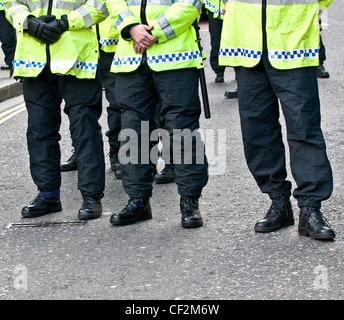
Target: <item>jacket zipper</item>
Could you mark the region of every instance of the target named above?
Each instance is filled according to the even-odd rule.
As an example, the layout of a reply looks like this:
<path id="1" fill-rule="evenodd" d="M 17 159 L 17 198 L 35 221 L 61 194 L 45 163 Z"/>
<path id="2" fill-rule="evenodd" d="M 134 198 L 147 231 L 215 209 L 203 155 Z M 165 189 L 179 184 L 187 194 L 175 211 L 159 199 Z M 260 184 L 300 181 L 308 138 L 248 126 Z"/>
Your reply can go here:
<path id="1" fill-rule="evenodd" d="M 50 53 L 49 44 L 47 44 L 46 49 L 47 60 L 47 64 L 49 67 L 50 68 L 51 57 Z M 52 11 L 52 8 L 53 0 L 49 0 L 48 8 L 47 13 L 47 15 L 51 15 Z"/>
<path id="2" fill-rule="evenodd" d="M 146 16 L 146 12 L 147 0 L 142 0 L 141 3 L 141 8 L 140 13 L 141 23 L 147 25 L 148 25 Z M 142 55 L 142 64 L 147 64 L 147 57 L 146 50 L 145 50 Z"/>
<path id="3" fill-rule="evenodd" d="M 267 51 L 267 42 L 266 25 L 266 9 L 267 3 L 266 5 L 267 0 L 262 0 L 262 25 L 263 43 L 263 52 Z"/>

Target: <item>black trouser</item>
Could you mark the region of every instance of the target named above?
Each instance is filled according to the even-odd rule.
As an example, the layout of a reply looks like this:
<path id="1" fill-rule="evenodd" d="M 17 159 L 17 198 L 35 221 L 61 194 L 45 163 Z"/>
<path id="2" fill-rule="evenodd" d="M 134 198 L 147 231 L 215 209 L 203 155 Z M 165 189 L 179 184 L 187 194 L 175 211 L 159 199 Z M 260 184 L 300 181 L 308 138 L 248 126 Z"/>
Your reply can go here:
<path id="1" fill-rule="evenodd" d="M 321 34 L 320 35 L 320 42 L 319 59 L 319 65 L 323 65 L 326 59 L 326 49 L 323 42 Z M 319 24 L 319 28 L 321 32 L 322 30 L 322 23 L 320 19 Z"/>
<path id="2" fill-rule="evenodd" d="M 110 147 L 114 152 L 118 152 L 120 145 L 118 138 L 119 133 L 121 129 L 121 112 L 115 98 L 115 82 L 116 76 L 111 74 L 110 75 L 110 70 L 114 55 L 114 53 L 110 53 L 100 50 L 100 59 L 99 63 L 100 67 L 102 82 L 105 88 L 105 92 L 106 98 L 109 103 L 107 109 L 107 113 L 108 131 L 105 133 L 108 138 Z"/>
<path id="3" fill-rule="evenodd" d="M 333 184 L 331 167 L 326 154 L 326 148 L 320 124 L 320 105 L 317 80 L 315 68 L 309 67 L 287 70 L 278 70 L 273 68 L 268 60 L 267 54 L 265 52 L 259 65 L 251 69 L 242 67 L 236 68 L 238 85 L 239 108 L 245 155 L 248 166 L 262 192 L 269 194 L 270 198 L 281 196 L 287 197 L 291 196 L 291 183 L 286 180 L 287 175 L 285 155 L 285 149 L 282 139 L 281 126 L 279 120 L 279 100 L 286 122 L 287 139 L 289 146 L 291 171 L 297 185 L 293 195 L 298 201 L 299 206 L 311 206 L 320 207 L 322 201 L 329 198 L 333 189 Z"/>
<path id="4" fill-rule="evenodd" d="M 225 70 L 225 66 L 220 66 L 218 63 L 220 45 L 222 28 L 223 24 L 223 20 L 214 18 L 213 13 L 209 11 L 208 14 L 209 20 L 208 18 L 209 24 L 209 30 L 211 42 L 210 60 L 210 64 L 212 69 L 215 73 L 223 73 Z"/>
<path id="5" fill-rule="evenodd" d="M 326 49 L 323 43 L 322 38 L 320 35 L 320 42 L 319 59 L 319 65 L 323 65 L 326 59 Z"/>
<path id="6" fill-rule="evenodd" d="M 121 123 L 122 129 L 133 129 L 138 138 L 138 149 L 133 151 L 137 153 L 139 163 L 122 164 L 122 180 L 125 191 L 131 198 L 136 197 L 149 198 L 152 194 L 152 164 L 142 161 L 142 157 L 149 158 L 149 147 L 151 143 L 142 146 L 140 141 L 147 132 L 141 132 L 141 126 L 145 122 L 150 124 L 150 131 L 156 128 L 156 107 L 161 97 L 160 111 L 161 121 L 160 126 L 169 133 L 170 144 L 177 148 L 173 150 L 173 156 L 176 156 L 184 151 L 184 144 L 173 143 L 173 137 L 177 141 L 172 129 L 189 129 L 191 132 L 199 128 L 199 118 L 201 111 L 198 93 L 198 71 L 194 69 L 188 69 L 160 72 L 154 72 L 143 64 L 138 70 L 132 73 L 117 75 L 115 90 L 117 94 L 116 98 L 122 112 Z M 192 164 L 184 164 L 183 157 L 179 163 L 174 162 L 178 191 L 181 196 L 192 196 L 199 197 L 208 180 L 207 170 L 208 166 L 204 152 L 201 164 L 196 161 L 196 152 L 204 151 L 204 144 L 198 140 L 198 146 L 193 139 L 192 148 Z M 127 142 L 122 142 L 120 147 L 124 147 Z M 146 140 L 149 139 L 149 132 Z M 169 161 L 169 158 L 163 160 Z"/>
<path id="7" fill-rule="evenodd" d="M 15 52 L 16 44 L 16 39 L 15 30 L 9 21 L 6 19 L 4 10 L 0 10 L 0 38 L 1 46 L 5 56 L 4 60 L 7 65 L 11 65 L 13 61 Z"/>
<path id="8" fill-rule="evenodd" d="M 65 102 L 64 112 L 68 115 L 70 123 L 70 130 L 78 166 L 78 188 L 84 196 L 102 195 L 105 183 L 105 166 L 101 128 L 98 122 L 102 111 L 102 95 L 100 75 L 97 71 L 97 79 L 87 80 L 82 80 L 72 76 L 58 76 L 51 73 L 47 66 L 37 78 L 25 78 L 23 85 L 24 98 L 28 113 L 27 141 L 30 160 L 30 169 L 33 180 L 40 191 L 51 191 L 60 188 L 61 184 L 60 159 L 60 150 L 59 141 L 61 137 L 59 133 L 61 122 L 61 103 L 63 98 Z"/>

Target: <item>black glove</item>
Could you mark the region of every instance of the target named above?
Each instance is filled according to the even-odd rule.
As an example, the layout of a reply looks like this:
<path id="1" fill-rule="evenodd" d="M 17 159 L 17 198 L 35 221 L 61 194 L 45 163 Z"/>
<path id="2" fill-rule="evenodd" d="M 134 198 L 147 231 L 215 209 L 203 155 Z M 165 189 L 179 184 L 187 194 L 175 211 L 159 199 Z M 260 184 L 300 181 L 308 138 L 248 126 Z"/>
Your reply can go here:
<path id="1" fill-rule="evenodd" d="M 69 24 L 68 20 L 67 15 L 62 15 L 61 18 L 56 20 L 60 26 L 60 27 L 62 31 L 63 32 L 67 31 L 69 28 Z"/>
<path id="2" fill-rule="evenodd" d="M 57 32 L 60 34 L 68 30 L 69 26 L 67 15 L 63 15 L 62 17 L 61 15 L 61 19 L 54 19 L 53 21 L 49 21 L 46 26 Z"/>
<path id="3" fill-rule="evenodd" d="M 44 43 L 49 44 L 55 43 L 59 39 L 62 32 L 60 32 L 60 28 L 58 28 L 50 27 L 49 25 L 52 21 L 56 21 L 56 17 L 52 15 L 48 15 L 46 16 L 42 16 L 38 18 L 36 18 L 33 16 L 29 16 L 28 19 L 28 23 L 27 32 L 32 36 Z"/>
<path id="4" fill-rule="evenodd" d="M 45 15 L 38 18 L 36 18 L 33 16 L 28 16 L 28 27 L 27 29 L 28 33 L 38 39 L 44 43 L 51 44 L 57 41 L 62 33 L 68 30 L 69 26 L 67 15 L 61 16 L 61 19 L 56 19 L 55 15 Z"/>

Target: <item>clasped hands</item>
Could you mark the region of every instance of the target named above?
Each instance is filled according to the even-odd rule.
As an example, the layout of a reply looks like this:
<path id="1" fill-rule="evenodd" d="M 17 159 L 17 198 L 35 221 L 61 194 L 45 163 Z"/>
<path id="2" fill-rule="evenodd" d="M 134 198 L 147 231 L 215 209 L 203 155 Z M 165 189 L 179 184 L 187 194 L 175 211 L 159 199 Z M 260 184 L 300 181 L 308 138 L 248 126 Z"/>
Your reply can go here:
<path id="1" fill-rule="evenodd" d="M 58 41 L 62 33 L 68 30 L 69 26 L 68 20 L 66 15 L 61 16 L 61 19 L 56 19 L 56 16 L 52 15 L 44 15 L 37 18 L 33 16 L 28 16 L 28 26 L 26 31 L 32 36 L 44 43 L 48 44 L 52 44 Z"/>
<path id="2" fill-rule="evenodd" d="M 139 24 L 132 27 L 131 27 L 129 32 L 133 40 L 134 41 L 133 46 L 134 49 L 137 54 L 143 54 L 144 51 L 148 48 L 152 46 L 158 39 L 155 37 L 151 35 L 150 31 L 153 30 L 153 26 L 150 26 L 142 24 Z"/>

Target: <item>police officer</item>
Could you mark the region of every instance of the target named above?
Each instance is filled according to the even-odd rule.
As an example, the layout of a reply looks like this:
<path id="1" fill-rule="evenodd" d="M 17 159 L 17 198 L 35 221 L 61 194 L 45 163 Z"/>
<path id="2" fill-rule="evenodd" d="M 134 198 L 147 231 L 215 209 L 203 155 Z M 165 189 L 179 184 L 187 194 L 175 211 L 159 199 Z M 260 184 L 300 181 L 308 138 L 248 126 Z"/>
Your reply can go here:
<path id="1" fill-rule="evenodd" d="M 3 0 L 0 0 L 0 37 L 1 47 L 3 51 L 5 57 L 4 58 L 6 66 L 1 66 L 1 70 L 10 70 L 10 76 L 12 73 L 12 62 L 13 62 L 16 45 L 16 39 L 15 30 L 11 24 L 6 18 L 5 13 L 5 4 Z"/>
<path id="2" fill-rule="evenodd" d="M 289 146 L 291 171 L 298 187 L 292 192 L 298 203 L 300 210 L 298 231 L 300 235 L 309 236 L 315 239 L 333 239 L 336 235 L 324 218 L 320 210 L 322 201 L 329 198 L 333 188 L 332 171 L 326 152 L 325 143 L 320 124 L 320 106 L 316 70 L 319 63 L 319 37 L 318 18 L 319 6 L 328 6 L 333 0 L 319 1 L 300 0 L 293 2 L 275 4 L 272 0 L 232 0 L 227 2 L 221 41 L 220 64 L 236 67 L 239 108 L 245 155 L 248 166 L 262 192 L 268 194 L 273 202 L 264 219 L 258 221 L 255 226 L 255 232 L 270 232 L 295 223 L 290 201 L 291 191 L 291 183 L 286 179 L 287 175 L 285 159 L 285 152 L 279 120 L 279 100 L 286 120 L 287 138 Z M 245 24 L 241 23 L 241 18 L 245 16 Z"/>
<path id="3" fill-rule="evenodd" d="M 83 202 L 78 214 L 79 219 L 91 219 L 98 218 L 102 211 L 101 201 L 105 183 L 105 169 L 101 128 L 98 121 L 102 111 L 102 95 L 100 75 L 97 71 L 98 47 L 96 35 L 90 28 L 93 24 L 103 21 L 108 13 L 103 0 L 95 2 L 86 1 L 60 1 L 58 6 L 53 5 L 53 1 L 43 2 L 22 2 L 6 0 L 6 15 L 19 33 L 15 58 L 13 78 L 24 78 L 23 92 L 28 114 L 27 142 L 30 159 L 30 167 L 32 178 L 39 191 L 38 195 L 29 205 L 24 207 L 21 212 L 24 217 L 31 218 L 62 210 L 60 198 L 60 188 L 61 184 L 59 134 L 61 119 L 60 109 L 62 98 L 65 102 L 64 112 L 69 116 L 71 135 L 78 164 L 78 187 L 83 197 Z"/>
<path id="4" fill-rule="evenodd" d="M 225 66 L 219 65 L 218 61 L 220 45 L 221 35 L 223 23 L 223 17 L 222 10 L 223 4 L 222 0 L 204 0 L 204 6 L 208 13 L 208 19 L 210 38 L 211 42 L 210 61 L 210 65 L 212 69 L 216 75 L 215 82 L 220 83 L 224 82 L 224 78 Z"/>
<path id="5" fill-rule="evenodd" d="M 99 64 L 102 82 L 105 92 L 106 99 L 109 104 L 107 107 L 107 114 L 108 130 L 106 133 L 108 140 L 110 149 L 109 154 L 110 165 L 111 169 L 114 173 L 116 178 L 121 178 L 120 164 L 118 157 L 118 153 L 120 145 L 119 142 L 118 137 L 121 127 L 120 117 L 121 113 L 115 98 L 115 75 L 109 73 L 118 42 L 118 32 L 111 23 L 110 16 L 107 19 L 94 26 L 93 29 L 97 36 L 99 43 L 100 51 L 99 60 Z M 78 169 L 77 160 L 74 151 L 66 162 L 62 163 L 60 167 L 62 172 L 73 171 Z"/>
<path id="6" fill-rule="evenodd" d="M 120 31 L 120 37 L 112 69 L 117 75 L 115 89 L 117 93 L 117 100 L 122 111 L 121 122 L 122 129 L 130 129 L 136 132 L 139 142 L 146 132 L 141 132 L 141 128 L 145 122 L 151 131 L 156 125 L 155 120 L 155 108 L 161 98 L 160 116 L 165 120 L 162 126 L 168 134 L 173 145 L 173 129 L 188 130 L 193 133 L 199 128 L 200 104 L 198 93 L 198 86 L 199 78 L 197 68 L 203 68 L 201 53 L 198 48 L 195 31 L 192 23 L 199 18 L 202 5 L 201 1 L 191 1 L 184 0 L 176 2 L 162 0 L 151 2 L 145 0 L 139 1 L 110 0 L 106 3 L 115 27 Z M 147 220 L 152 218 L 150 203 L 153 179 L 151 160 L 147 163 L 141 160 L 147 155 L 145 151 L 149 146 L 138 143 L 137 155 L 140 163 L 121 164 L 124 190 L 130 198 L 126 207 L 121 211 L 111 216 L 110 222 L 117 226 L 132 224 L 140 220 Z M 199 198 L 208 179 L 206 158 L 204 154 L 201 163 L 196 163 L 196 147 L 205 149 L 203 143 L 197 144 L 193 138 L 191 161 L 189 165 L 184 158 L 178 163 L 173 161 L 178 191 L 180 195 L 181 225 L 186 228 L 203 226 L 203 221 L 199 209 Z M 185 147 L 182 143 L 176 146 L 182 152 Z"/>
<path id="7" fill-rule="evenodd" d="M 109 157 L 111 169 L 114 173 L 116 178 L 121 178 L 120 164 L 119 162 L 118 155 L 120 144 L 118 138 L 119 133 L 121 129 L 121 113 L 118 105 L 116 101 L 115 87 L 116 75 L 110 74 L 111 67 L 116 50 L 119 39 L 118 31 L 114 28 L 109 17 L 107 19 L 99 24 L 96 32 L 99 39 L 100 46 L 100 66 L 102 81 L 105 91 L 106 98 L 109 104 L 107 107 L 107 114 L 108 130 L 106 133 L 109 143 Z"/>

